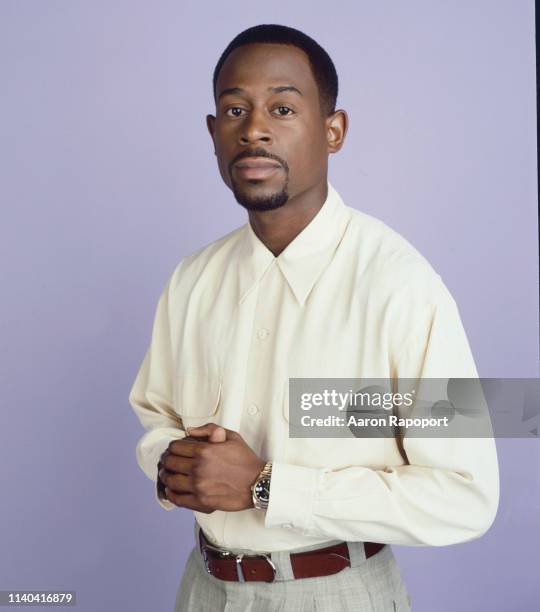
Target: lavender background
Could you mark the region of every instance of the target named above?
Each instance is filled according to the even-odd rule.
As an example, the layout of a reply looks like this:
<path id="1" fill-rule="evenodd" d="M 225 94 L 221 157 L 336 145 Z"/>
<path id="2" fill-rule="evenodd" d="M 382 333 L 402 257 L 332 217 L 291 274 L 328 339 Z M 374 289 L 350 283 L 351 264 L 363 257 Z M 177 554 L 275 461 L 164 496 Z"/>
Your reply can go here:
<path id="1" fill-rule="evenodd" d="M 340 75 L 339 105 L 350 112 L 351 127 L 344 150 L 332 158 L 330 179 L 348 204 L 382 219 L 413 242 L 439 272 L 457 300 L 482 377 L 538 377 L 538 324 L 534 28 L 534 2 L 481 0 L 466 3 L 414 0 L 405 3 L 355 1 L 316 5 L 309 1 L 267 4 L 196 1 L 1 0 L 0 5 L 0 252 L 2 365 L 0 371 L 2 394 L 0 544 L 0 589 L 76 589 L 79 610 L 170 610 L 192 541 L 192 514 L 185 510 L 164 511 L 154 502 L 152 486 L 135 464 L 135 443 L 143 432 L 126 399 L 147 346 L 158 294 L 180 258 L 245 222 L 246 216 L 220 180 L 203 116 L 212 109 L 211 73 L 221 51 L 236 33 L 256 23 L 275 22 L 302 28 L 329 50 Z M 445 548 L 394 548 L 417 611 L 528 611 L 537 606 L 540 559 L 540 442 L 498 439 L 502 491 L 496 525 L 479 541 Z"/>

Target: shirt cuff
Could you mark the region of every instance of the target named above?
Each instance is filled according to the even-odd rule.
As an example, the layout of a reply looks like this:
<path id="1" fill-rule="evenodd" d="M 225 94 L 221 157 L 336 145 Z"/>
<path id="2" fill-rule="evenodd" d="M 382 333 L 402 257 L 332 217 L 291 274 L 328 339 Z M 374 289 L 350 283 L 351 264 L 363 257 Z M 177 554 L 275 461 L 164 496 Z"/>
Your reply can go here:
<path id="1" fill-rule="evenodd" d="M 141 440 L 137 446 L 136 454 L 138 463 L 148 478 L 154 482 L 154 497 L 161 507 L 168 510 L 178 507 L 161 495 L 158 486 L 158 464 L 161 456 L 168 447 L 171 441 L 178 439 L 183 439 L 187 435 L 183 430 L 177 429 L 171 432 L 169 427 L 169 431 L 160 432 L 156 430 L 148 432 Z"/>
<path id="2" fill-rule="evenodd" d="M 323 475 L 328 470 L 324 468 L 314 468 L 289 464 L 281 462 L 272 462 L 272 467 L 269 502 L 265 518 L 265 527 L 282 527 L 295 529 L 308 536 L 312 527 L 313 517 L 313 507 Z"/>

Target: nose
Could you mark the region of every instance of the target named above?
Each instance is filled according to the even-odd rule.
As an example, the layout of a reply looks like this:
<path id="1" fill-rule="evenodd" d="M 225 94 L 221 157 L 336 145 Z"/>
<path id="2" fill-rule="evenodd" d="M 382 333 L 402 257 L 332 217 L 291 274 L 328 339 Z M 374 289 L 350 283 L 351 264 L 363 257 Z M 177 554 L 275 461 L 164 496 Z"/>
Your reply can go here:
<path id="1" fill-rule="evenodd" d="M 263 112 L 265 111 L 253 109 L 241 124 L 240 135 L 240 144 L 245 145 L 251 144 L 257 142 L 263 142 L 269 145 L 272 141 L 272 137 L 267 120 Z"/>

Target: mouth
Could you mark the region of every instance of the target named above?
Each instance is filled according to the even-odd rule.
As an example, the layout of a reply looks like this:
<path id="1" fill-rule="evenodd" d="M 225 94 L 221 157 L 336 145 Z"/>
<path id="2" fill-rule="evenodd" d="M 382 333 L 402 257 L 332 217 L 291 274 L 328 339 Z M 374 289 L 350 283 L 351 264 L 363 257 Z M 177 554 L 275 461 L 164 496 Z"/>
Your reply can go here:
<path id="1" fill-rule="evenodd" d="M 275 161 L 265 158 L 251 157 L 249 158 L 244 158 L 233 165 L 234 170 L 241 178 L 248 179 L 257 179 L 262 180 L 268 178 L 281 169 L 281 165 Z"/>

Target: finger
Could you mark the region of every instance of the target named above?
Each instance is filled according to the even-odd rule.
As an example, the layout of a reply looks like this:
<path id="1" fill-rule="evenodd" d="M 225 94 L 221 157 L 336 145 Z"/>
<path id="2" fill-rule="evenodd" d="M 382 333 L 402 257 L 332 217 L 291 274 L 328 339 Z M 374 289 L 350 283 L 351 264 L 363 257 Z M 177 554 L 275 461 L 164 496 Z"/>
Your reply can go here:
<path id="1" fill-rule="evenodd" d="M 187 431 L 188 436 L 195 438 L 207 437 L 209 434 L 209 424 L 206 425 L 195 427 L 186 428 L 186 433 Z"/>
<path id="2" fill-rule="evenodd" d="M 224 442 L 227 438 L 227 434 L 225 429 L 221 427 L 218 427 L 213 430 L 209 436 L 208 441 L 213 443 Z"/>
<path id="3" fill-rule="evenodd" d="M 210 422 L 203 425 L 194 427 L 190 427 L 186 428 L 186 432 L 191 436 L 206 436 L 210 435 L 213 430 L 217 428 L 222 428 L 218 425 L 214 423 Z"/>
<path id="4" fill-rule="evenodd" d="M 174 492 L 166 488 L 165 490 L 165 494 L 168 499 L 177 506 L 187 508 L 195 511 L 207 513 L 213 512 L 215 510 L 207 508 L 203 506 L 197 501 L 196 496 L 190 493 L 180 494 Z"/>
<path id="5" fill-rule="evenodd" d="M 178 456 L 180 455 L 169 454 L 161 464 L 162 467 L 174 473 L 191 474 L 195 463 L 195 459 L 188 457 Z"/>
<path id="6" fill-rule="evenodd" d="M 161 484 L 165 487 L 167 479 L 172 473 L 168 471 L 161 467 L 158 471 L 158 478 Z"/>
<path id="7" fill-rule="evenodd" d="M 162 470 L 163 473 L 160 473 L 160 478 L 164 485 L 174 493 L 180 494 L 181 493 L 195 493 L 195 489 L 191 477 L 183 474 L 177 474 L 166 470 Z"/>
<path id="8" fill-rule="evenodd" d="M 198 450 L 202 445 L 200 440 L 190 440 L 187 438 L 183 438 L 185 439 L 176 440 L 171 443 L 169 447 L 169 455 L 173 455 L 187 457 L 195 457 Z"/>
<path id="9" fill-rule="evenodd" d="M 165 494 L 167 499 L 179 507 L 183 507 L 194 510 L 195 508 L 195 496 L 192 494 L 179 494 L 172 491 L 169 487 L 165 487 Z"/>
<path id="10" fill-rule="evenodd" d="M 210 442 L 221 442 L 226 440 L 226 429 L 214 423 L 209 423 L 202 426 L 189 428 L 188 432 L 190 436 L 197 437 L 201 437 L 208 436 Z"/>

